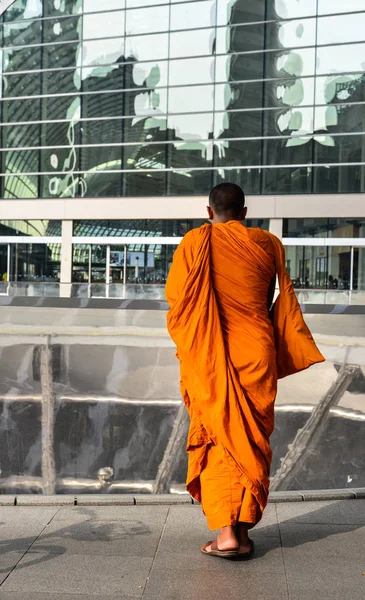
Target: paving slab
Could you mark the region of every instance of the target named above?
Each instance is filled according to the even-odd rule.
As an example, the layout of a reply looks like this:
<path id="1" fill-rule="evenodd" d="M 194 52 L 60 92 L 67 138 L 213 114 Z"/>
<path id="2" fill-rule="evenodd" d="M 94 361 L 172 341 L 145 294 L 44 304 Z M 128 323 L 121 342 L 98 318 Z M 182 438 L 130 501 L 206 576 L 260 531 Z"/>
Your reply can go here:
<path id="1" fill-rule="evenodd" d="M 344 524 L 363 524 L 365 519 L 365 500 L 341 500 L 337 501 L 310 502 L 278 504 L 276 508 L 279 521 L 282 523 L 289 521 L 300 523 L 316 523 L 331 524 L 335 523 Z"/>
<path id="2" fill-rule="evenodd" d="M 283 551 L 287 581 L 291 600 L 343 600 L 352 599 L 359 600 L 365 598 L 365 578 L 363 574 L 365 570 L 365 526 L 356 532 L 344 529 L 338 533 L 339 525 L 322 525 L 296 524 L 282 527 L 283 545 Z"/>
<path id="3" fill-rule="evenodd" d="M 165 505 L 163 504 L 172 505 L 187 505 L 191 506 L 193 503 L 192 498 L 187 494 L 165 494 L 153 495 L 142 494 L 136 495 L 134 497 L 136 505 Z"/>
<path id="4" fill-rule="evenodd" d="M 33 545 L 30 552 L 58 554 L 71 554 L 97 556 L 118 556 L 153 557 L 156 552 L 169 508 L 161 506 L 162 510 L 156 511 L 150 507 L 142 507 L 138 509 L 127 506 L 122 509 L 118 508 L 118 515 L 113 515 L 113 519 L 104 520 L 87 518 L 79 522 L 62 520 L 52 521 Z"/>
<path id="5" fill-rule="evenodd" d="M 174 569 L 176 565 L 187 572 L 194 571 L 218 571 L 222 569 L 236 571 L 236 564 L 232 562 L 223 566 L 221 561 L 203 555 L 199 550 L 203 543 L 216 537 L 216 532 L 210 532 L 206 524 L 206 519 L 198 507 L 171 507 L 154 563 L 154 568 L 161 569 Z M 261 560 L 250 561 L 250 571 L 262 570 L 268 572 L 281 572 L 284 577 L 284 571 L 280 540 L 280 535 L 276 519 L 275 507 L 271 506 L 267 512 L 260 527 L 251 534 L 257 545 L 257 555 Z M 226 571 L 222 574 L 226 577 Z M 187 532 L 183 536 L 182 532 Z"/>
<path id="6" fill-rule="evenodd" d="M 59 509 L 45 507 L 41 508 L 19 507 L 0 507 L 0 555 L 11 552 L 19 552 L 28 550 Z"/>
<path id="7" fill-rule="evenodd" d="M 14 568 L 24 555 L 24 552 L 9 551 L 0 553 L 0 586 L 2 583 Z M 1 590 L 0 592 L 0 596 L 2 599 Z"/>
<path id="8" fill-rule="evenodd" d="M 216 571 L 199 570 L 186 572 L 177 565 L 174 569 L 153 569 L 152 573 L 142 600 L 196 600 L 200 599 L 215 600 L 288 600 L 286 581 L 281 574 L 271 573 L 261 573 L 259 578 L 257 574 L 250 574 L 246 568 L 249 563 L 234 563 L 236 570 L 232 570 L 232 565 L 229 561 L 225 562 L 217 558 L 222 567 Z"/>
<path id="9" fill-rule="evenodd" d="M 356 499 L 356 495 L 355 492 L 349 489 L 340 489 L 338 490 L 316 490 L 302 491 L 301 494 L 303 497 L 304 501 L 323 501 L 327 500 L 329 501 L 333 500 L 350 499 Z"/>
<path id="10" fill-rule="evenodd" d="M 82 494 L 76 496 L 76 501 L 78 506 L 106 506 L 111 505 L 115 506 L 124 505 L 135 505 L 134 495 L 112 494 L 108 494 L 92 495 Z"/>
<path id="11" fill-rule="evenodd" d="M 54 518 L 54 522 L 61 521 L 67 521 L 70 523 L 75 523 L 89 520 L 102 521 L 119 521 L 123 519 L 126 514 L 133 515 L 133 519 L 150 519 L 151 521 L 156 517 L 163 516 L 160 518 L 165 518 L 169 509 L 169 506 L 97 506 L 93 507 L 83 506 L 75 506 L 71 508 L 63 507 L 57 512 Z"/>
<path id="12" fill-rule="evenodd" d="M 23 506 L 51 506 L 74 505 L 75 499 L 75 495 L 52 495 L 48 496 L 38 495 L 27 495 L 18 495 L 16 498 L 16 504 L 18 507 Z"/>
<path id="13" fill-rule="evenodd" d="M 15 496 L 7 495 L 0 495 L 0 507 L 5 506 L 14 506 L 15 504 Z"/>
<path id="14" fill-rule="evenodd" d="M 1 592 L 0 595 L 1 600 L 90 600 L 90 594 L 69 594 L 47 593 L 9 592 Z M 141 598 L 141 596 L 132 596 L 119 593 L 118 594 L 105 596 L 106 595 L 93 595 L 91 600 L 105 600 L 106 598 L 109 600 L 115 599 L 122 600 L 134 600 L 137 598 Z"/>
<path id="15" fill-rule="evenodd" d="M 123 557 L 78 555 L 77 560 L 70 554 L 57 555 L 51 554 L 28 554 L 24 557 L 2 585 L 0 598 L 3 600 L 3 593 L 8 592 L 27 593 L 29 598 L 29 594 L 45 593 L 54 595 L 59 594 L 73 594 L 75 599 L 79 599 L 78 594 L 83 594 L 91 598 L 95 596 L 106 598 L 118 594 L 120 598 L 124 596 L 134 598 L 140 598 L 153 560 L 148 558 Z"/>

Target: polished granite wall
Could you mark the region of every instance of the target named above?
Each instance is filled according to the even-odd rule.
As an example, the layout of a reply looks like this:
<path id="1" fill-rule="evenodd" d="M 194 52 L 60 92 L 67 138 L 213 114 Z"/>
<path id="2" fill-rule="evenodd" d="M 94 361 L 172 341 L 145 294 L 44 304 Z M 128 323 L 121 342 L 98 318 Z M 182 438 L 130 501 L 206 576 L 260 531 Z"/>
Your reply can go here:
<path id="1" fill-rule="evenodd" d="M 0 493 L 107 493 L 183 491 L 186 463 L 184 447 L 187 425 L 186 412 L 181 407 L 175 351 L 165 329 L 165 310 L 24 307 L 2 306 L 0 316 Z M 281 382 L 276 407 L 276 426 L 272 439 L 273 452 L 272 489 L 282 490 L 365 487 L 365 462 L 363 435 L 365 416 L 365 316 L 356 314 L 310 314 L 306 317 L 327 362 Z"/>

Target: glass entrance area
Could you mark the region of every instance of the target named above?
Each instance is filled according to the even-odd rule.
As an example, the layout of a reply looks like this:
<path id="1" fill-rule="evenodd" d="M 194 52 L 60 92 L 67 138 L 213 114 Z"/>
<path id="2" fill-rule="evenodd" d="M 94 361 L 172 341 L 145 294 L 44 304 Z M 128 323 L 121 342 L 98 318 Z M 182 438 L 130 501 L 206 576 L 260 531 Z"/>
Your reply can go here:
<path id="1" fill-rule="evenodd" d="M 0 247 L 0 294 L 6 294 L 8 285 L 9 275 L 9 246 L 6 244 L 1 244 Z"/>

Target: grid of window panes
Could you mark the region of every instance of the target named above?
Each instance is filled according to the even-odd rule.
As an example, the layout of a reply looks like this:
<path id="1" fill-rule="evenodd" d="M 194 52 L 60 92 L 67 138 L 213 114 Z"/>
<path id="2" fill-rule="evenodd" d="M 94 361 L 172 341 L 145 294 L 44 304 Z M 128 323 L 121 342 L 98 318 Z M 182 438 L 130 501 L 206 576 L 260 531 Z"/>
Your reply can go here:
<path id="1" fill-rule="evenodd" d="M 206 193 L 213 184 L 229 180 L 243 185 L 247 193 L 313 193 L 358 192 L 365 190 L 365 82 L 363 57 L 365 48 L 365 8 L 363 0 L 203 0 L 179 2 L 159 0 L 16 0 L 3 14 L 1 28 L 3 85 L 1 103 L 1 197 L 14 198 L 101 196 L 146 196 Z"/>

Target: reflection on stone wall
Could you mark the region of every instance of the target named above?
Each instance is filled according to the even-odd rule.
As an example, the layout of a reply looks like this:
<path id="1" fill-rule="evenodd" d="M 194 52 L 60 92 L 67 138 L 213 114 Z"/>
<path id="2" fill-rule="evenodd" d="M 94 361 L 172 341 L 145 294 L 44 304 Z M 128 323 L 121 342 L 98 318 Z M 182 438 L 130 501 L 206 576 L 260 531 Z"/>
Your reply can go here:
<path id="1" fill-rule="evenodd" d="M 184 444 L 187 428 L 185 408 L 181 407 L 175 351 L 164 328 L 165 311 L 85 309 L 22 309 L 2 307 L 0 354 L 0 493 L 107 493 L 183 491 L 186 466 Z M 281 382 L 276 407 L 276 426 L 272 439 L 273 451 L 272 488 L 278 490 L 365 487 L 365 458 L 363 452 L 363 424 L 365 420 L 365 333 L 361 315 L 307 315 L 322 350 L 328 358 L 327 362 Z"/>

